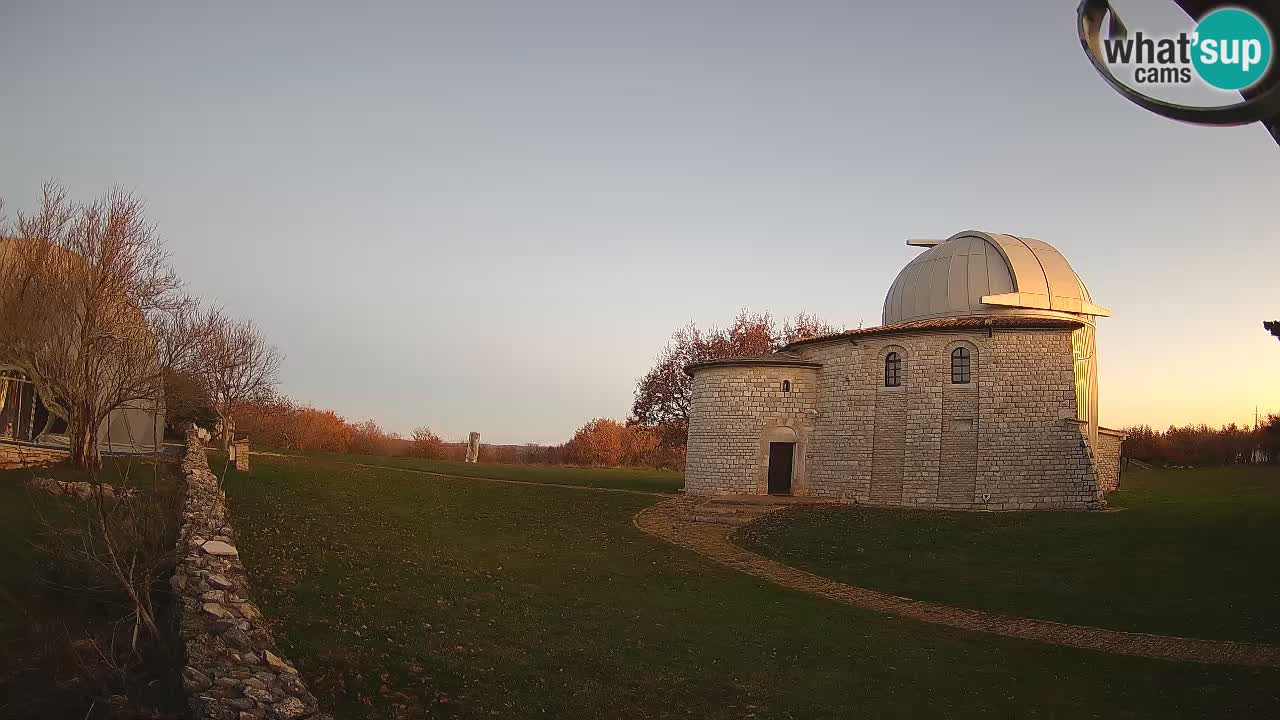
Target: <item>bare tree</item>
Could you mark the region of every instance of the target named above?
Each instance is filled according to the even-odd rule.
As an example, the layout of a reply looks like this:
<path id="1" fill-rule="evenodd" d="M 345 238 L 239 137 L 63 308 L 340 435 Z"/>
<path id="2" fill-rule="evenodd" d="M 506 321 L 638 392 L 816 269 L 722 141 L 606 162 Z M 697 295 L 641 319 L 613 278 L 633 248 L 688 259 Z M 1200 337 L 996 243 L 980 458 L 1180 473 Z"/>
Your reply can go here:
<path id="1" fill-rule="evenodd" d="M 83 474 L 90 482 L 62 482 L 33 475 L 27 484 L 32 493 L 32 511 L 43 530 L 32 544 L 45 555 L 39 578 L 55 589 L 81 597 L 96 597 L 106 607 L 122 609 L 108 630 L 86 626 L 71 647 L 87 643 L 94 650 L 86 656 L 76 653 L 80 681 L 98 692 L 128 692 L 142 666 L 174 657 L 175 648 L 158 617 L 156 592 L 163 587 L 188 539 L 181 534 L 181 496 L 163 489 L 168 482 L 160 476 L 165 463 L 131 457 L 114 458 L 103 468 L 91 467 Z M 48 492 L 63 497 L 49 505 L 35 497 Z"/>
<path id="2" fill-rule="evenodd" d="M 163 408 L 170 427 L 182 427 L 198 418 L 203 418 L 203 424 L 209 424 L 212 413 L 212 393 L 210 379 L 206 372 L 206 352 L 222 321 L 221 310 L 211 307 L 202 307 L 197 300 L 187 298 L 171 312 L 159 316 L 154 324 L 154 329 L 159 345 L 160 362 L 164 375 L 162 379 L 164 398 Z"/>
<path id="3" fill-rule="evenodd" d="M 234 415 L 244 404 L 273 397 L 281 358 L 279 351 L 268 342 L 252 320 L 232 321 L 219 314 L 211 320 L 204 352 L 204 367 L 215 409 L 222 426 L 222 447 L 228 449 L 234 424 Z"/>
<path id="4" fill-rule="evenodd" d="M 15 237 L 4 241 L 0 263 L 0 357 L 22 369 L 35 382 L 47 407 L 67 421 L 72 461 L 85 468 L 99 464 L 98 430 L 111 411 L 135 402 L 161 403 L 166 344 L 187 344 L 156 332 L 161 319 L 179 311 L 188 301 L 180 294 L 180 284 L 154 227 L 145 221 L 143 201 L 125 191 L 115 188 L 87 205 L 70 202 L 63 187 L 50 181 L 44 185 L 40 207 L 34 213 L 18 213 Z"/>
<path id="5" fill-rule="evenodd" d="M 165 373 L 175 368 L 192 368 L 198 356 L 203 317 L 194 301 L 184 297 L 155 229 L 145 221 L 142 201 L 123 190 L 112 190 L 88 204 L 73 203 L 59 184 L 46 182 L 37 210 L 19 214 L 14 228 L 0 241 L 0 360 L 18 367 L 31 378 L 51 413 L 67 420 L 72 461 L 85 469 L 91 490 L 78 519 L 82 530 L 73 536 L 51 534 L 49 548 L 56 558 L 73 561 L 90 588 L 114 585 L 128 597 L 134 625 L 130 645 L 136 655 L 140 632 L 157 639 L 160 635 L 150 590 L 172 565 L 175 546 L 167 528 L 177 508 L 156 505 L 165 502 L 159 494 L 131 492 L 131 458 L 113 490 L 102 482 L 98 444 L 99 430 L 111 411 L 138 403 L 161 406 Z"/>

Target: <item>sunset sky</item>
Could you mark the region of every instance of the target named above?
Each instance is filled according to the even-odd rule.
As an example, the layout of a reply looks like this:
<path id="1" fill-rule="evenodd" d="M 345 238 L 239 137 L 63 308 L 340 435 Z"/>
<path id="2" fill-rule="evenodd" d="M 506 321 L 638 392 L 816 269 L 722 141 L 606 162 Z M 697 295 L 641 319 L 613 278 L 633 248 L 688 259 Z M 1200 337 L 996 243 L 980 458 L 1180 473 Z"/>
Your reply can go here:
<path id="1" fill-rule="evenodd" d="M 1034 236 L 1058 246 L 1113 317 L 1098 322 L 1103 425 L 1252 422 L 1254 410 L 1280 412 L 1280 345 L 1260 324 L 1280 316 L 1280 150 L 1260 126 L 1211 130 L 1172 123 L 1126 103 L 1098 78 L 1080 50 L 1074 27 L 1075 2 L 892 3 L 868 12 L 846 2 L 509 2 L 294 4 L 59 3 L 0 0 L 0 190 L 8 213 L 34 205 L 42 179 L 57 178 L 84 200 L 117 183 L 141 194 L 191 292 L 257 321 L 286 355 L 281 389 L 293 397 L 402 432 L 424 424 L 453 439 L 479 429 L 487 442 L 559 442 L 591 416 L 625 417 L 635 384 L 677 325 L 727 323 L 741 306 L 785 316 L 803 309 L 845 326 L 878 325 L 884 292 L 915 251 L 906 237 L 943 237 L 971 228 Z M 1178 19 L 1169 2 L 1117 3 L 1155 24 Z"/>

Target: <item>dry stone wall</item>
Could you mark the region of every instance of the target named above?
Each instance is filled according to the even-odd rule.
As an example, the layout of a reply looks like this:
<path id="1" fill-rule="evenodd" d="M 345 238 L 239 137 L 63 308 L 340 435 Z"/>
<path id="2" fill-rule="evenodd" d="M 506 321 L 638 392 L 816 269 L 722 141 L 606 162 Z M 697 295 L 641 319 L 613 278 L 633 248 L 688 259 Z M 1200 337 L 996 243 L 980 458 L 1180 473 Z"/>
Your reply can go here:
<path id="1" fill-rule="evenodd" d="M 58 463 L 66 459 L 70 453 L 66 449 L 42 447 L 28 444 L 0 442 L 0 469 L 24 468 Z"/>
<path id="2" fill-rule="evenodd" d="M 170 584 L 181 597 L 180 634 L 186 652 L 186 664 L 181 674 L 194 720 L 333 720 L 320 712 L 316 698 L 306 689 L 294 667 L 277 652 L 270 630 L 258 608 L 248 596 L 248 581 L 235 544 L 235 535 L 227 519 L 226 498 L 215 475 L 209 470 L 204 443 L 195 431 L 187 433 L 187 449 L 181 465 L 185 496 L 183 522 L 178 551 L 180 559 Z"/>

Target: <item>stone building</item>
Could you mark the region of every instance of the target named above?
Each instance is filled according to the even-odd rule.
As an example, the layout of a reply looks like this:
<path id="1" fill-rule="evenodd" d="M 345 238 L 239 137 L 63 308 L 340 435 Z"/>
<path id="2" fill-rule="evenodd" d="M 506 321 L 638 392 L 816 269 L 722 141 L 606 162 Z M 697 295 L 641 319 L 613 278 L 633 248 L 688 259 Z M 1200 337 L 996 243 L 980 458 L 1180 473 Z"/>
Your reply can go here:
<path id="1" fill-rule="evenodd" d="M 775 354 L 703 362 L 685 368 L 693 379 L 685 490 L 692 494 L 790 494 L 869 504 L 988 510 L 1099 508 L 1104 504 L 1104 493 L 1116 487 L 1123 433 L 1099 427 L 1095 318 L 1111 313 L 1094 303 L 1085 285 L 1057 249 L 1036 239 L 967 230 L 944 241 L 910 241 L 928 249 L 903 268 L 885 296 L 882 325 L 794 342 Z"/>

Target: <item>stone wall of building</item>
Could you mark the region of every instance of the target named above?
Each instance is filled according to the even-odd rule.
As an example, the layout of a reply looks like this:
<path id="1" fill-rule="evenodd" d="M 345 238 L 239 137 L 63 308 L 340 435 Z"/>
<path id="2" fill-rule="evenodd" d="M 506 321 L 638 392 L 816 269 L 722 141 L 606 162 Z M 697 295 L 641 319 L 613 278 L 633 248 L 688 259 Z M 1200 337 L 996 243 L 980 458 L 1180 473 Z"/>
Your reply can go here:
<path id="1" fill-rule="evenodd" d="M 812 456 L 807 450 L 816 412 L 818 392 L 815 368 L 763 365 L 705 367 L 694 374 L 690 416 L 690 428 L 686 459 L 686 491 L 692 494 L 766 494 L 769 440 L 793 437 L 796 444 L 792 485 L 794 494 L 810 494 L 805 457 Z M 783 382 L 789 383 L 789 391 L 783 391 Z"/>
<path id="2" fill-rule="evenodd" d="M 816 394 L 803 399 L 813 407 L 811 423 L 804 427 L 804 475 L 792 492 L 850 502 L 962 509 L 1012 510 L 1099 507 L 1101 500 L 1096 468 L 1077 417 L 1070 330 L 1060 329 L 996 331 L 932 331 L 846 338 L 796 347 L 793 352 L 822 366 L 816 372 Z M 746 368 L 710 367 L 695 372 L 686 485 L 691 493 L 713 486 L 717 492 L 763 493 L 759 435 L 779 412 L 758 401 L 742 402 L 742 388 L 768 385 L 782 376 L 750 377 Z M 951 352 L 961 346 L 970 352 L 971 383 L 951 384 Z M 902 385 L 884 387 L 884 360 L 890 351 L 902 358 Z"/>
<path id="3" fill-rule="evenodd" d="M 815 494 L 841 500 L 875 504 L 971 508 L 975 504 L 979 433 L 979 396 L 989 379 L 983 369 L 992 352 L 992 338 L 982 332 L 911 332 L 849 339 L 798 347 L 797 352 L 808 360 L 823 363 L 818 377 L 822 394 L 809 463 Z M 962 346 L 970 351 L 970 384 L 951 384 L 951 351 Z M 885 387 L 885 358 L 893 351 L 901 358 L 901 386 Z"/>
<path id="4" fill-rule="evenodd" d="M 69 451 L 63 448 L 51 448 L 22 443 L 2 442 L 0 446 L 0 469 L 9 469 L 33 467 L 57 463 L 67 459 Z"/>
<path id="5" fill-rule="evenodd" d="M 993 351 L 986 373 L 991 382 L 981 385 L 979 421 L 979 453 L 976 506 L 997 510 L 1057 509 L 1083 509 L 1100 507 L 1102 499 L 1095 466 L 1086 441 L 1087 429 L 1077 419 L 1074 368 L 1070 332 L 1053 330 L 996 331 L 992 338 Z"/>
<path id="6" fill-rule="evenodd" d="M 973 339 L 950 342 L 943 350 L 942 418 L 940 423 L 939 462 L 936 495 L 923 494 L 924 500 L 944 507 L 967 506 L 976 501 L 977 466 L 979 454 L 979 433 L 980 387 L 985 378 L 984 365 L 990 358 L 990 349 L 979 352 Z M 949 381 L 951 352 L 961 346 L 970 351 L 970 384 L 954 384 Z"/>
<path id="7" fill-rule="evenodd" d="M 890 502 L 899 497 L 905 452 L 906 393 L 900 388 L 883 388 L 883 363 L 872 369 L 866 346 L 845 340 L 804 347 L 800 353 L 805 359 L 823 363 L 817 375 L 819 393 L 816 418 L 807 460 L 810 494 L 835 500 L 868 501 L 875 480 L 875 496 Z M 910 371 L 910 362 L 904 356 L 903 365 L 904 379 Z M 882 421 L 878 426 L 874 420 L 878 411 Z"/>
<path id="8" fill-rule="evenodd" d="M 1099 484 L 1103 492 L 1111 492 L 1119 489 L 1120 464 L 1122 452 L 1122 445 L 1127 436 L 1124 432 L 1107 428 L 1098 428 L 1098 443 L 1095 454 L 1095 459 L 1098 469 L 1098 476 Z"/>
<path id="9" fill-rule="evenodd" d="M 227 519 L 225 495 L 208 465 L 204 444 L 195 432 L 188 432 L 186 452 L 181 465 L 184 488 L 184 513 L 178 548 L 179 561 L 170 584 L 181 597 L 180 634 L 187 657 L 182 676 L 193 720 L 298 720 L 306 718 L 333 720 L 319 711 L 317 701 L 300 680 L 296 670 L 277 651 L 268 626 L 257 606 L 250 600 L 247 577 L 234 545 L 235 535 Z"/>

